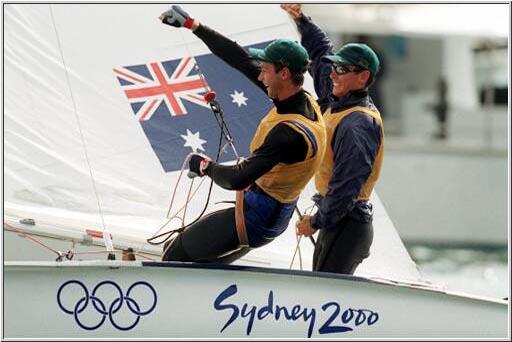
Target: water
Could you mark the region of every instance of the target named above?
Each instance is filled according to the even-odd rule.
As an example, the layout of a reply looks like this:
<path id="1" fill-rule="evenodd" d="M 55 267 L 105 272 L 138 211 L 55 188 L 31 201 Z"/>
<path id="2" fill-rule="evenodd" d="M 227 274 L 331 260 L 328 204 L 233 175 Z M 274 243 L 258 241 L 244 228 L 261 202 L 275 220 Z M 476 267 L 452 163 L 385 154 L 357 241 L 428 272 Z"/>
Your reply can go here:
<path id="1" fill-rule="evenodd" d="M 411 256 L 418 266 L 425 279 L 435 284 L 443 286 L 448 290 L 495 298 L 501 298 L 510 297 L 510 279 L 508 267 L 508 251 L 506 247 L 500 248 L 471 248 L 437 247 L 422 245 L 408 245 L 407 248 Z"/>

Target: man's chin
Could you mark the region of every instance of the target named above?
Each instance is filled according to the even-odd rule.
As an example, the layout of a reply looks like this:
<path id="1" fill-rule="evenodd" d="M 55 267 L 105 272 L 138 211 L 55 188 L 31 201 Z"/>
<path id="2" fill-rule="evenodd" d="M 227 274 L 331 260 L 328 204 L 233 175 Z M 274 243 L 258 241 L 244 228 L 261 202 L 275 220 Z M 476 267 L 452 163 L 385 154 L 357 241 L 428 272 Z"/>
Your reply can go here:
<path id="1" fill-rule="evenodd" d="M 345 94 L 344 90 L 334 90 L 333 88 L 332 95 L 333 95 L 337 97 L 341 97 Z"/>

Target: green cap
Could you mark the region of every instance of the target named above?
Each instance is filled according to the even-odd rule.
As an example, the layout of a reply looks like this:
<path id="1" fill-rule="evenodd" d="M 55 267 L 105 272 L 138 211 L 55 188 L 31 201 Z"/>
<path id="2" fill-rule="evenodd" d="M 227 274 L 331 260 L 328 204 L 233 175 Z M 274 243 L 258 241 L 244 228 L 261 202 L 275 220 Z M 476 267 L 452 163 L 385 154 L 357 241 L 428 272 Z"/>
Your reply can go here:
<path id="1" fill-rule="evenodd" d="M 331 63 L 350 65 L 355 65 L 370 71 L 374 77 L 378 72 L 380 67 L 380 63 L 378 58 L 376 54 L 368 45 L 360 43 L 349 43 L 340 48 L 340 49 L 335 55 L 331 55 L 323 56 L 321 60 L 324 62 Z"/>
<path id="2" fill-rule="evenodd" d="M 249 54 L 252 59 L 258 60 L 275 64 L 279 63 L 287 67 L 292 71 L 299 72 L 305 72 L 309 61 L 306 49 L 301 45 L 293 40 L 285 39 L 277 39 L 263 49 L 249 48 Z"/>

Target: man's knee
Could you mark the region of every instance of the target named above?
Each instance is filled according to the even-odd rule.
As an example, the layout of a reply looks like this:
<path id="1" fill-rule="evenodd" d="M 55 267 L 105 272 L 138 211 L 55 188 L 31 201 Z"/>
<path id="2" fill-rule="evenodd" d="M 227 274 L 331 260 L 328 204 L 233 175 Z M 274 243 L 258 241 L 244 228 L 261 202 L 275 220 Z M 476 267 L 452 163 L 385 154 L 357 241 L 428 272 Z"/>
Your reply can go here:
<path id="1" fill-rule="evenodd" d="M 183 248 L 182 238 L 181 234 L 174 239 L 164 244 L 164 249 L 162 257 L 162 261 L 182 261 L 184 262 L 193 261 Z"/>

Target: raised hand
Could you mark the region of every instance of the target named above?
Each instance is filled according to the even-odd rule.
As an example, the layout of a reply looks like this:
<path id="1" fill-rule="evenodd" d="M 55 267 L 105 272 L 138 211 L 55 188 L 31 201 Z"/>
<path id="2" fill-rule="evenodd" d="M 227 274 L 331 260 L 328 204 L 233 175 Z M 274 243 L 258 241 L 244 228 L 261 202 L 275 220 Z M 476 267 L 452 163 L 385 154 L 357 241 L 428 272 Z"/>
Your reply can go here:
<path id="1" fill-rule="evenodd" d="M 189 29 L 193 29 L 194 23 L 194 19 L 190 17 L 190 15 L 179 6 L 173 5 L 172 8 L 161 14 L 159 18 L 162 22 L 162 23 L 170 25 L 176 27 L 184 27 Z"/>
<path id="2" fill-rule="evenodd" d="M 280 4 L 281 8 L 287 12 L 294 20 L 299 19 L 302 15 L 302 13 L 301 4 Z"/>

